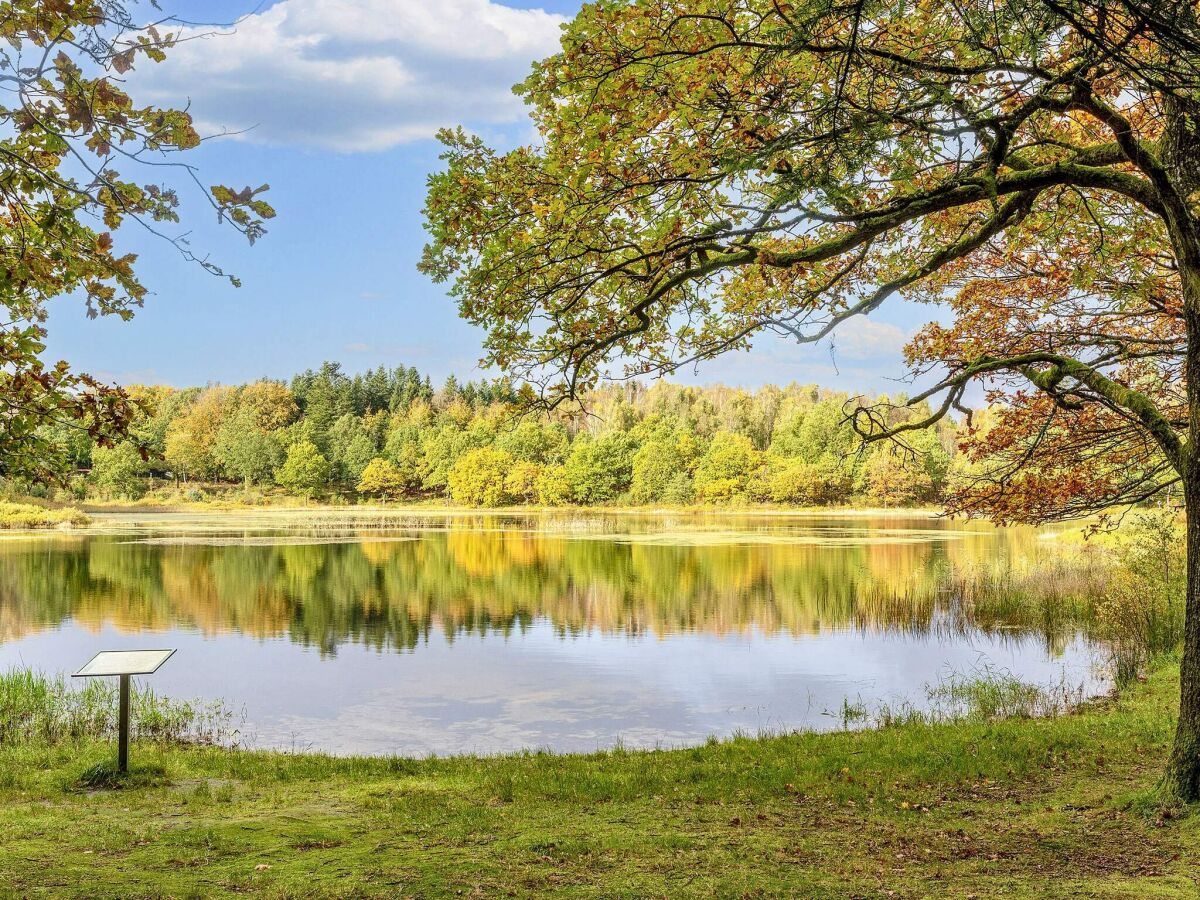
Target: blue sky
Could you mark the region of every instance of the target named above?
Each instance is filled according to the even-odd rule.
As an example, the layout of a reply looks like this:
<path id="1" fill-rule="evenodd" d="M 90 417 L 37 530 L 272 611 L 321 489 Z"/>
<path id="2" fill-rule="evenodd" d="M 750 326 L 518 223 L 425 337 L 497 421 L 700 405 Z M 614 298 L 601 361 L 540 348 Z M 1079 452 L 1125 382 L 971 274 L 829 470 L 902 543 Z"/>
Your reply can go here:
<path id="1" fill-rule="evenodd" d="M 243 131 L 239 136 L 214 139 L 190 156 L 206 183 L 272 184 L 268 198 L 280 212 L 266 237 L 251 249 L 236 235 L 215 226 L 214 216 L 193 191 L 184 212 L 191 247 L 243 279 L 239 290 L 182 260 L 169 244 L 132 228 L 122 230 L 122 245 L 141 254 L 141 275 L 153 294 L 132 322 L 86 319 L 81 304 L 65 297 L 51 311 L 49 352 L 109 381 L 189 385 L 287 376 L 333 358 L 353 372 L 376 366 L 414 365 L 435 377 L 478 377 L 481 334 L 458 319 L 453 300 L 414 268 L 425 238 L 420 215 L 427 174 L 439 166 L 433 128 L 460 124 L 505 147 L 527 139 L 531 128 L 507 87 L 524 75 L 531 61 L 554 50 L 559 17 L 572 15 L 578 3 L 550 2 L 526 6 L 479 0 L 283 0 L 274 3 L 179 0 L 162 6 L 184 19 L 239 22 L 236 32 L 188 41 L 165 64 L 138 69 L 130 90 L 158 102 L 188 103 L 204 132 Z M 893 378 L 904 373 L 898 347 L 921 319 L 896 306 L 871 323 L 861 320 L 838 339 L 838 346 L 796 347 L 781 339 L 762 339 L 752 351 L 715 360 L 674 380 L 754 386 L 767 382 L 814 382 L 847 389 L 896 390 Z"/>

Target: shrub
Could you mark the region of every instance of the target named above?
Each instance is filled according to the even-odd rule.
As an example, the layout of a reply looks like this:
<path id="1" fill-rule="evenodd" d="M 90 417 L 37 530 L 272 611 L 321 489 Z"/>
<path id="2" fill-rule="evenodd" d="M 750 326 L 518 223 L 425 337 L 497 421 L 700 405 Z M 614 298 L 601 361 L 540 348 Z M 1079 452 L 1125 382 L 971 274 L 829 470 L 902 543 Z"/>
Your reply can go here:
<path id="1" fill-rule="evenodd" d="M 29 504 L 0 502 L 0 529 L 25 529 L 55 527 L 66 527 L 87 525 L 90 521 L 89 517 L 76 508 L 49 509 Z"/>
<path id="2" fill-rule="evenodd" d="M 684 505 L 692 502 L 695 498 L 695 492 L 693 480 L 687 472 L 681 470 L 673 476 L 663 492 L 661 499 L 668 504 L 677 505 Z"/>
<path id="3" fill-rule="evenodd" d="M 774 502 L 801 505 L 819 505 L 835 502 L 848 496 L 851 488 L 845 476 L 821 466 L 796 459 L 788 459 L 770 473 L 766 485 L 769 500 Z"/>
<path id="4" fill-rule="evenodd" d="M 1153 657 L 1172 651 L 1182 642 L 1186 599 L 1186 557 L 1182 530 L 1173 511 L 1166 510 L 1138 516 L 1125 536 L 1121 536 L 1116 550 L 1118 564 L 1113 569 L 1105 592 L 1097 603 L 1096 616 L 1100 635 L 1109 641 L 1115 678 L 1120 685 L 1135 679 Z"/>
<path id="5" fill-rule="evenodd" d="M 727 501 L 742 493 L 745 484 L 743 480 L 735 478 L 711 478 L 697 479 L 695 496 L 702 501 L 711 502 Z"/>

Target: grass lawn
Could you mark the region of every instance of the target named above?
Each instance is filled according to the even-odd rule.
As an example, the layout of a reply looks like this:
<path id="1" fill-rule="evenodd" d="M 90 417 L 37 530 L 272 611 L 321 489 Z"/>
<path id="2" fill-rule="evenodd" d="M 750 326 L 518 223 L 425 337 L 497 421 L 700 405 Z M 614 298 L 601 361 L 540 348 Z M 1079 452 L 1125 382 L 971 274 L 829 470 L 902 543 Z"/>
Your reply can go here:
<path id="1" fill-rule="evenodd" d="M 136 897 L 249 893 L 273 896 L 588 896 L 1015 897 L 1194 898 L 1200 895 L 1200 815 L 1164 815 L 1150 799 L 1171 731 L 1178 669 L 1168 666 L 1109 705 L 1057 719 L 958 725 L 905 725 L 879 731 L 733 740 L 688 750 L 432 760 L 333 758 L 134 744 L 130 777 L 118 787 L 97 787 L 88 770 L 111 757 L 112 748 L 102 743 L 0 746 L 0 893 Z"/>

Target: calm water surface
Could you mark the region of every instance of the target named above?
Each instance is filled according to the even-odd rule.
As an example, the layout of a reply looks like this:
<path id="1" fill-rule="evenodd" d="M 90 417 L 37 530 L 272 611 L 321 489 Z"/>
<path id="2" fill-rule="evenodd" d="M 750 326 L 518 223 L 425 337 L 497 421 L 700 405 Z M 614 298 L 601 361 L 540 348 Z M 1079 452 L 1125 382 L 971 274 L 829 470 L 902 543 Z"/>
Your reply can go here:
<path id="1" fill-rule="evenodd" d="M 965 610 L 944 583 L 950 563 L 987 565 L 1053 550 L 1059 534 L 914 517 L 825 516 L 357 514 L 313 513 L 101 515 L 98 532 L 0 540 L 0 664 L 71 672 L 100 649 L 178 647 L 180 652 L 151 680 L 155 689 L 179 697 L 221 697 L 244 714 L 243 741 L 251 746 L 410 754 L 505 751 L 534 746 L 569 751 L 611 746 L 680 745 L 741 731 L 840 727 L 842 701 L 924 703 L 926 685 L 986 667 L 1011 672 L 1028 681 L 1100 688 L 1094 652 L 1069 622 Z"/>

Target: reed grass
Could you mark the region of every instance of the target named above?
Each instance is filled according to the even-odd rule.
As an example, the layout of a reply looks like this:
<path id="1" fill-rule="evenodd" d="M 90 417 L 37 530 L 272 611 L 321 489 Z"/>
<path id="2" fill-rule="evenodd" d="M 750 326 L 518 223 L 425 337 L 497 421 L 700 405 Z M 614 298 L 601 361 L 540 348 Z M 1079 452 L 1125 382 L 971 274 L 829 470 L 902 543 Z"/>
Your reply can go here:
<path id="1" fill-rule="evenodd" d="M 26 668 L 0 672 L 0 747 L 33 744 L 52 744 L 116 739 L 117 729 L 118 683 L 115 679 L 83 679 L 83 684 L 72 684 L 63 675 L 48 675 Z M 231 711 L 222 702 L 186 701 L 163 696 L 134 680 L 131 698 L 131 731 L 137 737 L 160 742 L 218 744 L 228 745 L 236 742 L 238 734 Z"/>

